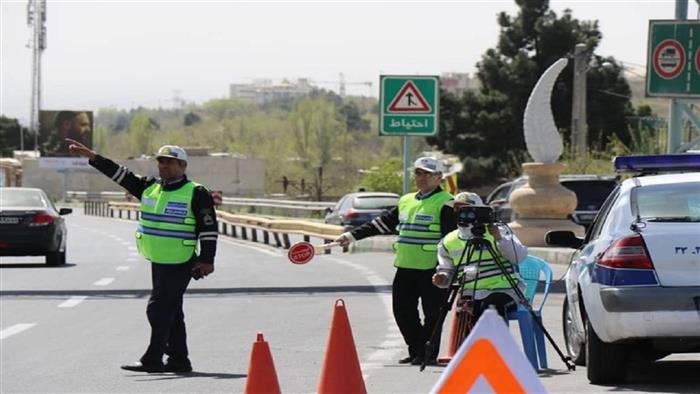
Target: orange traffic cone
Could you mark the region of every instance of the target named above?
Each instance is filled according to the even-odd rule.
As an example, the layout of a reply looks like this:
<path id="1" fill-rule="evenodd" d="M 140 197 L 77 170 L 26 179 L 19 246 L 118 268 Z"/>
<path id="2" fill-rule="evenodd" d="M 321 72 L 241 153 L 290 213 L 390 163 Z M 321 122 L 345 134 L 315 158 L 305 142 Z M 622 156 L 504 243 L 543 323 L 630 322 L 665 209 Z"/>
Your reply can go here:
<path id="1" fill-rule="evenodd" d="M 459 347 L 460 341 L 458 337 L 458 326 L 459 322 L 458 321 L 457 312 L 456 308 L 453 308 L 453 316 L 450 328 L 450 333 L 448 345 L 447 350 L 447 355 L 445 355 L 438 357 L 438 363 L 449 363 L 453 357 Z"/>
<path id="2" fill-rule="evenodd" d="M 271 353 L 268 344 L 264 339 L 262 333 L 258 332 L 256 342 L 253 343 L 247 379 L 244 393 L 249 394 L 279 394 L 281 392 Z"/>
<path id="3" fill-rule="evenodd" d="M 363 394 L 366 390 L 352 333 L 343 299 L 338 299 L 335 304 L 330 333 L 319 385 L 317 392 L 321 394 L 330 393 L 340 393 Z"/>

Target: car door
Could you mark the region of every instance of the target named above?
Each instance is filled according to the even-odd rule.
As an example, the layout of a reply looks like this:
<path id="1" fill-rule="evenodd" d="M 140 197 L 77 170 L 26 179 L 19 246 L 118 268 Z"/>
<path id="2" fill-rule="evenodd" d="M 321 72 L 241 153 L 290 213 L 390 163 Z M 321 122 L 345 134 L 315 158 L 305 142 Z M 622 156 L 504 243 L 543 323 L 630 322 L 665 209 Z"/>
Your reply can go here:
<path id="1" fill-rule="evenodd" d="M 596 251 L 600 250 L 601 246 L 597 244 L 600 240 L 603 229 L 608 215 L 620 196 L 620 188 L 616 187 L 608 197 L 598 212 L 585 237 L 581 248 L 575 251 L 566 275 L 566 293 L 568 302 L 572 312 L 572 317 L 578 332 L 582 333 L 585 332 L 585 326 L 583 318 L 580 312 L 583 310 L 580 299 L 579 286 L 588 286 L 590 283 L 590 271 L 597 258 Z"/>
<path id="2" fill-rule="evenodd" d="M 340 225 L 341 218 L 340 213 L 340 209 L 341 207 L 349 197 L 346 195 L 344 195 L 333 208 L 326 216 L 324 220 L 325 223 L 328 224 Z"/>

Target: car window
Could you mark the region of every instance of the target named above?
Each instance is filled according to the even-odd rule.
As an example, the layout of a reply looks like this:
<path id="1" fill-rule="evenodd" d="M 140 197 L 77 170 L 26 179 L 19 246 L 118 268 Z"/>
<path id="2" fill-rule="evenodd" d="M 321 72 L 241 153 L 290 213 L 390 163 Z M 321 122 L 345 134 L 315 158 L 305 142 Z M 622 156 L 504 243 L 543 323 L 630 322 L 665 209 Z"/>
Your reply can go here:
<path id="1" fill-rule="evenodd" d="M 343 200 L 341 205 L 340 206 L 339 210 L 340 212 L 344 212 L 348 210 L 352 207 L 352 204 L 353 198 L 349 197 Z"/>
<path id="2" fill-rule="evenodd" d="M 346 201 L 348 197 L 347 196 L 343 196 L 338 202 L 333 209 L 333 212 L 337 212 L 345 201 Z"/>
<path id="3" fill-rule="evenodd" d="M 387 209 L 396 206 L 398 202 L 399 197 L 387 196 L 372 196 L 370 197 L 358 197 L 354 199 L 353 203 L 353 207 L 359 209 Z"/>
<path id="4" fill-rule="evenodd" d="M 669 222 L 683 221 L 694 222 L 700 222 L 700 183 L 696 182 L 686 182 L 683 183 L 652 185 L 635 188 L 632 192 L 636 194 L 632 200 L 636 202 L 636 207 L 633 207 L 633 211 L 638 213 L 640 218 L 650 221 Z"/>
<path id="5" fill-rule="evenodd" d="M 36 190 L 23 190 L 7 188 L 3 188 L 0 192 L 0 208 L 13 207 L 23 207 L 44 208 L 48 207 L 48 202 L 41 192 Z"/>
<path id="6" fill-rule="evenodd" d="M 610 210 L 614 205 L 614 203 L 619 195 L 619 187 L 615 187 L 608 197 L 602 205 L 596 216 L 592 225 L 584 240 L 584 244 L 589 242 L 591 240 L 597 239 L 600 234 L 601 230 Z"/>
<path id="7" fill-rule="evenodd" d="M 599 209 L 616 186 L 616 182 L 612 180 L 609 181 L 595 180 L 589 181 L 562 181 L 561 184 L 568 189 L 574 192 L 577 197 L 577 205 L 576 210 L 587 210 L 591 211 Z"/>
<path id="8" fill-rule="evenodd" d="M 504 185 L 495 190 L 490 197 L 487 202 L 488 203 L 489 203 L 495 200 L 506 200 L 508 199 L 511 186 L 509 183 L 508 185 Z"/>

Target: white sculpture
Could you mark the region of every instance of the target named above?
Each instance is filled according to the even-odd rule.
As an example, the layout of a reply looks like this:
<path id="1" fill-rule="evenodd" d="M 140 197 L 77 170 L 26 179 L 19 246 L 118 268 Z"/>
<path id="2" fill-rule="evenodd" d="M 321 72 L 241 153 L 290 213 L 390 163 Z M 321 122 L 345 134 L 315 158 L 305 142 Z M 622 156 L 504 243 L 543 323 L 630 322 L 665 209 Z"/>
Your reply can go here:
<path id="1" fill-rule="evenodd" d="M 567 58 L 561 58 L 547 69 L 540 78 L 534 88 L 528 100 L 524 115 L 524 135 L 527 149 L 535 162 L 546 163 L 555 163 L 563 151 L 562 139 L 555 125 L 551 109 L 551 92 L 558 75 L 567 66 Z"/>

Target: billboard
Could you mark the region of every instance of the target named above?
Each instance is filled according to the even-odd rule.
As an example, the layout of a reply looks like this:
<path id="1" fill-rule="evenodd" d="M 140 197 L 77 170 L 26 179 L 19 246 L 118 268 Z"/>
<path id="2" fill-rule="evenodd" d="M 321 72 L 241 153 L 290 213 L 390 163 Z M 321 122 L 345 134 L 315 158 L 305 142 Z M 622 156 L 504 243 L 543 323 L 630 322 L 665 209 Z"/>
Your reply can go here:
<path id="1" fill-rule="evenodd" d="M 64 157 L 71 156 L 67 146 L 64 142 L 65 138 L 70 138 L 78 141 L 90 148 L 93 146 L 92 140 L 93 134 L 93 115 L 92 111 L 51 110 L 41 110 L 39 116 L 39 148 L 42 157 Z"/>

